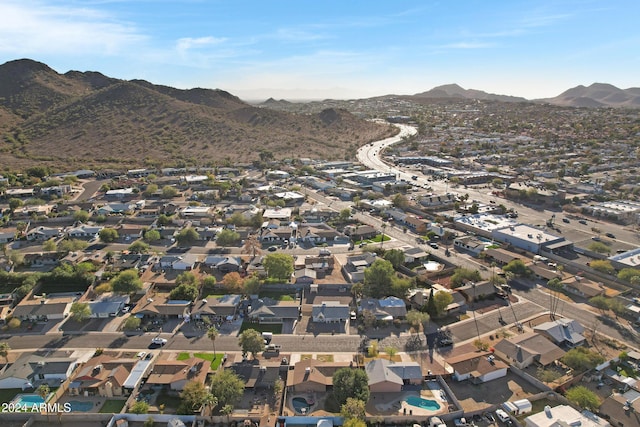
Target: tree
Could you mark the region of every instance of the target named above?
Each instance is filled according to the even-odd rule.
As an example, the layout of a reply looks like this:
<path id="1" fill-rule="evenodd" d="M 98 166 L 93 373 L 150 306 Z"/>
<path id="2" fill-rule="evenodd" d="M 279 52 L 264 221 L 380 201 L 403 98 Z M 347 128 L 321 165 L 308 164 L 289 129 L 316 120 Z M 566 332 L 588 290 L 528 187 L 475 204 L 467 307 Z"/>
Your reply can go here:
<path id="1" fill-rule="evenodd" d="M 158 185 L 153 183 L 149 183 L 151 184 L 148 184 L 143 192 L 143 195 L 147 197 L 152 196 L 157 190 L 158 192 Z"/>
<path id="2" fill-rule="evenodd" d="M 76 211 L 73 215 L 74 221 L 85 223 L 87 222 L 90 216 L 89 212 L 82 210 L 78 210 L 80 211 Z"/>
<path id="3" fill-rule="evenodd" d="M 441 290 L 436 292 L 434 296 L 436 313 L 436 316 L 440 316 L 445 313 L 446 309 L 453 301 L 453 297 L 450 293 L 446 291 Z"/>
<path id="4" fill-rule="evenodd" d="M 9 207 L 11 211 L 15 211 L 16 209 L 20 207 L 24 204 L 22 200 L 17 198 L 10 198 L 9 201 Z"/>
<path id="5" fill-rule="evenodd" d="M 393 359 L 396 354 L 397 354 L 398 350 L 396 347 L 390 346 L 386 346 L 388 347 L 385 347 L 384 351 L 388 356 L 390 362 L 393 363 Z"/>
<path id="6" fill-rule="evenodd" d="M 167 199 L 172 198 L 177 196 L 178 192 L 176 188 L 169 185 L 167 185 L 162 188 L 162 198 Z"/>
<path id="7" fill-rule="evenodd" d="M 46 401 L 50 393 L 50 387 L 46 384 L 42 384 L 37 388 L 36 392 L 42 399 Z"/>
<path id="8" fill-rule="evenodd" d="M 220 411 L 222 415 L 226 415 L 227 417 L 227 424 L 229 424 L 229 421 L 230 415 L 233 411 L 234 408 L 233 405 L 231 405 L 227 404 L 222 407 Z"/>
<path id="9" fill-rule="evenodd" d="M 609 299 L 605 297 L 600 295 L 591 298 L 588 300 L 590 304 L 597 308 L 603 312 L 609 309 Z"/>
<path id="10" fill-rule="evenodd" d="M 597 271 L 608 274 L 614 274 L 616 270 L 615 269 L 609 260 L 594 260 L 590 262 L 590 267 Z"/>
<path id="11" fill-rule="evenodd" d="M 57 250 L 57 245 L 55 241 L 55 239 L 51 238 L 53 239 L 49 239 L 43 243 L 43 251 L 49 252 L 53 252 Z"/>
<path id="12" fill-rule="evenodd" d="M 374 298 L 380 298 L 388 296 L 395 273 L 392 263 L 386 260 L 380 259 L 376 259 L 370 266 L 364 270 L 364 294 Z"/>
<path id="13" fill-rule="evenodd" d="M 177 411 L 182 414 L 190 414 L 202 407 L 207 399 L 208 393 L 203 383 L 198 381 L 189 381 L 184 386 L 179 395 L 181 400 L 180 406 Z"/>
<path id="14" fill-rule="evenodd" d="M 283 280 L 289 280 L 294 270 L 294 261 L 292 256 L 288 254 L 277 253 L 275 254 L 270 254 L 265 257 L 263 261 L 263 265 L 267 273 L 268 277 Z"/>
<path id="15" fill-rule="evenodd" d="M 78 322 L 83 322 L 90 318 L 91 314 L 92 314 L 91 309 L 88 303 L 74 302 L 71 306 L 70 311 L 74 319 Z"/>
<path id="16" fill-rule="evenodd" d="M 367 425 L 365 421 L 359 419 L 353 418 L 346 418 L 343 424 L 343 427 L 367 427 Z M 379 422 L 375 424 L 379 425 Z"/>
<path id="17" fill-rule="evenodd" d="M 639 277 L 640 277 L 640 269 L 632 268 L 622 268 L 624 269 L 620 270 L 617 276 L 620 279 L 631 283 L 634 278 Z"/>
<path id="18" fill-rule="evenodd" d="M 207 276 L 202 280 L 203 287 L 210 288 L 214 287 L 216 285 L 217 281 L 215 277 L 216 276 Z"/>
<path id="19" fill-rule="evenodd" d="M 222 278 L 222 283 L 226 290 L 231 293 L 240 292 L 243 287 L 244 280 L 241 275 L 237 272 L 229 272 Z"/>
<path id="20" fill-rule="evenodd" d="M 398 269 L 405 261 L 405 256 L 403 251 L 399 249 L 392 249 L 386 251 L 383 258 L 391 263 L 394 269 Z"/>
<path id="21" fill-rule="evenodd" d="M 519 277 L 525 277 L 529 275 L 531 271 L 525 264 L 522 260 L 518 259 L 514 259 L 502 268 L 504 272 L 511 272 Z"/>
<path id="22" fill-rule="evenodd" d="M 563 286 L 562 282 L 560 278 L 555 277 L 551 279 L 547 282 L 547 286 L 551 289 L 557 291 L 561 291 L 563 290 Z"/>
<path id="23" fill-rule="evenodd" d="M 184 271 L 186 272 L 181 273 L 176 277 L 175 281 L 176 285 L 184 285 L 182 284 L 194 286 L 196 287 L 199 286 L 199 280 L 197 276 L 192 272 L 188 271 Z"/>
<path id="24" fill-rule="evenodd" d="M 169 299 L 172 300 L 195 301 L 199 295 L 199 291 L 197 287 L 191 284 L 183 283 L 172 289 L 169 295 Z"/>
<path id="25" fill-rule="evenodd" d="M 584 347 L 577 347 L 570 350 L 562 357 L 561 361 L 572 369 L 577 372 L 583 372 L 589 369 L 591 369 L 605 361 L 603 356 Z"/>
<path id="26" fill-rule="evenodd" d="M 261 333 L 253 329 L 247 329 L 240 334 L 239 340 L 239 344 L 242 349 L 243 353 L 251 353 L 254 358 L 257 353 L 264 351 L 265 345 Z"/>
<path id="27" fill-rule="evenodd" d="M 349 397 L 359 400 L 366 403 L 369 399 L 370 393 L 367 374 L 364 370 L 348 368 L 340 368 L 334 373 L 333 380 L 333 394 L 335 399 L 338 403 L 341 406 L 346 403 Z"/>
<path id="28" fill-rule="evenodd" d="M 143 284 L 138 275 L 138 272 L 134 269 L 130 269 L 121 272 L 114 278 L 110 281 L 113 291 L 118 293 L 129 294 L 137 291 L 142 289 Z"/>
<path id="29" fill-rule="evenodd" d="M 130 412 L 136 414 L 147 414 L 149 409 L 149 405 L 147 402 L 143 401 L 138 401 L 130 408 Z"/>
<path id="30" fill-rule="evenodd" d="M 200 236 L 195 229 L 191 227 L 187 227 L 179 232 L 176 236 L 176 240 L 180 246 L 190 246 L 200 239 Z"/>
<path id="31" fill-rule="evenodd" d="M 588 250 L 596 253 L 605 254 L 610 253 L 611 250 L 610 247 L 605 244 L 601 242 L 591 242 L 587 247 Z"/>
<path id="32" fill-rule="evenodd" d="M 241 250 L 241 253 L 246 253 L 250 254 L 254 257 L 261 252 L 261 244 L 255 234 L 250 234 L 245 240 L 245 242 Z"/>
<path id="33" fill-rule="evenodd" d="M 140 241 L 136 241 L 129 246 L 128 249 L 131 253 L 141 254 L 143 253 L 147 253 L 150 249 L 148 244 L 144 242 Z"/>
<path id="34" fill-rule="evenodd" d="M 20 319 L 16 317 L 11 317 L 7 325 L 9 328 L 10 329 L 16 329 L 20 327 L 21 325 L 21 321 Z"/>
<path id="35" fill-rule="evenodd" d="M 489 348 L 489 343 L 480 339 L 477 339 L 473 341 L 473 345 L 480 351 L 487 351 Z"/>
<path id="36" fill-rule="evenodd" d="M 339 211 L 338 220 L 341 222 L 345 222 L 349 220 L 351 216 L 351 209 L 349 208 L 345 208 Z"/>
<path id="37" fill-rule="evenodd" d="M 406 316 L 407 321 L 411 327 L 412 327 L 416 334 L 420 332 L 422 325 L 430 320 L 430 317 L 428 313 L 424 313 L 416 310 L 410 310 Z"/>
<path id="38" fill-rule="evenodd" d="M 244 381 L 233 371 L 228 369 L 221 370 L 211 378 L 210 391 L 212 395 L 217 397 L 219 406 L 234 405 L 241 399 L 244 393 L 245 387 Z"/>
<path id="39" fill-rule="evenodd" d="M 159 231 L 154 229 L 150 229 L 152 230 L 147 230 L 144 234 L 144 239 L 145 241 L 150 243 L 155 242 L 161 239 L 161 235 Z"/>
<path id="40" fill-rule="evenodd" d="M 98 234 L 101 241 L 107 243 L 111 243 L 117 240 L 119 237 L 117 230 L 116 230 L 112 228 L 104 228 L 100 230 Z"/>
<path id="41" fill-rule="evenodd" d="M 10 345 L 5 341 L 1 342 L 0 343 L 0 356 L 2 356 L 4 358 L 5 362 L 5 364 L 8 363 L 8 354 L 11 349 Z"/>
<path id="42" fill-rule="evenodd" d="M 164 226 L 169 225 L 172 223 L 172 219 L 171 217 L 166 215 L 167 214 L 160 214 L 158 217 L 157 221 L 156 221 L 159 226 Z"/>
<path id="43" fill-rule="evenodd" d="M 346 401 L 341 407 L 341 415 L 346 419 L 351 419 L 364 420 L 366 416 L 366 402 L 351 397 L 347 397 Z"/>
<path id="44" fill-rule="evenodd" d="M 132 331 L 136 330 L 140 327 L 141 323 L 141 319 L 137 317 L 133 316 L 129 316 L 125 322 L 124 321 L 123 329 L 127 331 Z"/>
<path id="45" fill-rule="evenodd" d="M 236 245 L 240 240 L 240 234 L 230 229 L 223 229 L 217 234 L 216 239 L 216 245 L 226 247 Z"/>
<path id="46" fill-rule="evenodd" d="M 581 385 L 570 388 L 566 393 L 566 398 L 571 402 L 580 407 L 595 412 L 599 408 L 600 404 L 600 400 L 597 395 L 586 387 Z"/>
<path id="47" fill-rule="evenodd" d="M 451 278 L 451 287 L 454 288 L 460 287 L 468 282 L 477 282 L 481 280 L 481 276 L 478 270 L 473 270 L 465 268 L 456 268 Z"/>
<path id="48" fill-rule="evenodd" d="M 261 286 L 261 282 L 258 276 L 256 275 L 252 275 L 244 279 L 243 287 L 244 289 L 244 293 L 248 295 L 257 294 L 259 291 Z"/>
<path id="49" fill-rule="evenodd" d="M 207 331 L 207 337 L 211 340 L 213 348 L 214 354 L 214 359 L 216 355 L 216 353 L 215 343 L 217 336 L 218 338 L 219 333 L 218 329 L 214 326 L 211 326 Z"/>
<path id="50" fill-rule="evenodd" d="M 153 417 L 149 416 L 145 421 L 143 425 L 143 427 L 154 427 L 155 421 Z"/>

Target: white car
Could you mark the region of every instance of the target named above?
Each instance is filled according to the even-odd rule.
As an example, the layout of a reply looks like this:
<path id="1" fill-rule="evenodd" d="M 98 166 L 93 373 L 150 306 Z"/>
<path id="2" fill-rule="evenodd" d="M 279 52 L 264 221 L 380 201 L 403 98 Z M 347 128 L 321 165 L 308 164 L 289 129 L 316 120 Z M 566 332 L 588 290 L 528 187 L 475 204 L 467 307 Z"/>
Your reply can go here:
<path id="1" fill-rule="evenodd" d="M 154 337 L 151 341 L 152 344 L 159 345 L 164 345 L 167 343 L 167 339 L 166 339 L 159 337 Z"/>

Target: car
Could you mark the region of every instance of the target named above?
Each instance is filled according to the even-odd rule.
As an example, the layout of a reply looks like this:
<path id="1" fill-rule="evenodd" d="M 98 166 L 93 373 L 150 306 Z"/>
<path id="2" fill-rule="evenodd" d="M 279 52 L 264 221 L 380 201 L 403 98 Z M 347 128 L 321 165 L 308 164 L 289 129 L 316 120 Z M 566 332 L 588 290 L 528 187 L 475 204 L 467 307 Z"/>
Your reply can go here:
<path id="1" fill-rule="evenodd" d="M 564 218 L 561 220 L 565 223 L 570 223 L 570 220 L 568 218 Z"/>
<path id="2" fill-rule="evenodd" d="M 433 242 L 432 242 L 428 244 L 430 245 L 429 246 L 434 249 L 438 249 L 439 247 L 437 243 Z"/>
<path id="3" fill-rule="evenodd" d="M 501 422 L 506 423 L 506 422 L 511 420 L 509 416 L 504 410 L 500 409 L 496 409 L 495 413 L 497 417 Z"/>
<path id="4" fill-rule="evenodd" d="M 270 246 L 268 249 L 269 252 L 274 252 L 279 248 L 276 246 Z"/>
<path id="5" fill-rule="evenodd" d="M 483 415 L 487 421 L 491 423 L 495 423 L 496 421 L 492 414 L 489 412 L 484 412 Z"/>
<path id="6" fill-rule="evenodd" d="M 578 222 L 581 224 L 586 225 L 587 225 L 587 224 L 586 220 L 579 220 Z"/>
<path id="7" fill-rule="evenodd" d="M 156 345 L 164 346 L 167 342 L 167 339 L 159 337 L 155 337 L 151 339 L 151 344 Z"/>
<path id="8" fill-rule="evenodd" d="M 609 232 L 608 232 L 604 234 L 606 235 L 606 236 L 612 239 L 615 239 L 615 235 Z"/>
<path id="9" fill-rule="evenodd" d="M 130 306 L 126 306 L 121 309 L 123 310 L 121 310 L 123 314 L 124 314 L 128 313 L 131 307 Z"/>
<path id="10" fill-rule="evenodd" d="M 601 241 L 600 237 L 596 236 L 593 236 L 591 239 L 594 241 L 599 242 Z"/>
<path id="11" fill-rule="evenodd" d="M 140 353 L 139 351 L 136 355 L 138 358 L 143 359 L 147 354 L 146 352 L 142 351 Z"/>

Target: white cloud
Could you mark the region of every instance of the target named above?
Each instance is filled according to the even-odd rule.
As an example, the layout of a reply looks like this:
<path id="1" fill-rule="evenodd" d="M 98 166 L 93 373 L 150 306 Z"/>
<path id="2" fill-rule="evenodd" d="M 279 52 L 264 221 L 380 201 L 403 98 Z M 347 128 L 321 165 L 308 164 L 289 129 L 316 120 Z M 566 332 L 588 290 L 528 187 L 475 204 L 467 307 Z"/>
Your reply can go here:
<path id="1" fill-rule="evenodd" d="M 71 54 L 116 54 L 124 51 L 133 45 L 145 41 L 146 37 L 140 33 L 134 25 L 118 21 L 113 17 L 96 9 L 68 6 L 50 6 L 37 1 L 17 1 L 10 0 L 0 3 L 0 14 L 2 21 L 0 28 L 0 52 L 9 54 L 28 55 Z"/>
<path id="2" fill-rule="evenodd" d="M 218 38 L 210 36 L 205 37 L 195 38 L 186 37 L 177 40 L 176 47 L 179 52 L 185 52 L 192 49 L 197 49 L 210 46 L 222 44 L 226 41 L 226 38 Z"/>

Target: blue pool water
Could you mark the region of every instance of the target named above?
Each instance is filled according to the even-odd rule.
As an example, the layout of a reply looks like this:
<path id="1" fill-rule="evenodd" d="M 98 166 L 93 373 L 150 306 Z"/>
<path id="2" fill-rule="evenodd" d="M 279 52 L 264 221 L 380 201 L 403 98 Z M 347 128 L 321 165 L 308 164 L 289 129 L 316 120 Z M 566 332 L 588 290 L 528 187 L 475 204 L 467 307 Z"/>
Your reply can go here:
<path id="1" fill-rule="evenodd" d="M 417 396 L 410 396 L 405 399 L 405 402 L 409 405 L 420 408 L 433 411 L 438 410 L 441 408 L 440 404 L 434 400 L 429 399 L 425 399 Z"/>
<path id="2" fill-rule="evenodd" d="M 301 397 L 294 397 L 292 400 L 292 404 L 294 408 L 297 413 L 303 413 L 308 414 L 311 406 L 305 398 Z"/>
<path id="3" fill-rule="evenodd" d="M 71 411 L 74 412 L 87 412 L 91 410 L 94 406 L 93 402 L 71 401 L 69 401 L 69 402 L 69 403 L 71 407 Z"/>
<path id="4" fill-rule="evenodd" d="M 40 405 L 46 401 L 40 396 L 35 394 L 18 394 L 11 402 L 22 407 L 28 406 L 30 407 L 34 405 Z"/>

